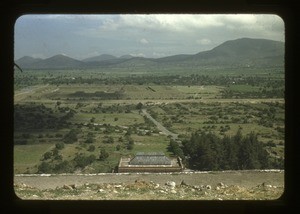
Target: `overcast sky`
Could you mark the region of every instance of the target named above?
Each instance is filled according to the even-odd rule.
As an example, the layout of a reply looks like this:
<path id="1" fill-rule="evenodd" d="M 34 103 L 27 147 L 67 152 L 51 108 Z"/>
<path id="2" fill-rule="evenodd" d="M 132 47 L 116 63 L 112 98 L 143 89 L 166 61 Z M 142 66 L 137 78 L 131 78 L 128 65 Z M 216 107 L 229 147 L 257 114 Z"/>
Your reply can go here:
<path id="1" fill-rule="evenodd" d="M 226 41 L 244 37 L 253 38 L 262 38 L 280 41 L 284 41 L 284 24 L 281 18 L 275 15 L 255 15 L 251 14 L 237 15 L 168 15 L 163 15 L 26 15 L 19 17 L 15 24 L 15 60 L 25 56 L 29 56 L 41 58 L 47 58 L 57 54 L 63 54 L 78 59 L 82 59 L 103 54 L 110 54 L 118 57 L 126 54 L 130 54 L 134 56 L 153 57 L 154 58 L 178 54 L 194 54 L 205 50 L 209 50 Z"/>

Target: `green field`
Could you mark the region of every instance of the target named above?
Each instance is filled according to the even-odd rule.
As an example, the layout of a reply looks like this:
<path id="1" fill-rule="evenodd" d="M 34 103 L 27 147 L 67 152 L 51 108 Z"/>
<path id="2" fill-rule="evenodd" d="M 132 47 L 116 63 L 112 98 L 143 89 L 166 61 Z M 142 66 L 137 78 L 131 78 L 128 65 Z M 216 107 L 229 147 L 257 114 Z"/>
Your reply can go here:
<path id="1" fill-rule="evenodd" d="M 53 144 L 39 144 L 37 145 L 19 145 L 15 146 L 14 151 L 14 153 L 15 173 L 34 173 L 34 170 L 36 170 L 36 164 L 38 164 L 41 159 L 42 155 L 53 147 Z"/>
<path id="2" fill-rule="evenodd" d="M 172 132 L 179 135 L 179 140 L 187 140 L 193 132 L 202 131 L 212 132 L 220 136 L 228 135 L 233 136 L 240 128 L 245 136 L 251 132 L 257 133 L 260 141 L 265 144 L 268 152 L 275 158 L 284 158 L 284 116 L 285 110 L 284 95 L 284 78 L 282 72 L 251 70 L 244 72 L 240 70 L 203 70 L 199 71 L 195 70 L 184 72 L 176 69 L 162 72 L 137 71 L 107 70 L 65 71 L 28 71 L 15 74 L 15 128 L 14 167 L 15 173 L 36 173 L 43 162 L 49 165 L 58 167 L 64 161 L 73 161 L 75 157 L 87 157 L 92 156 L 93 161 L 85 167 L 75 167 L 78 171 L 87 172 L 111 172 L 117 165 L 121 156 L 132 156 L 137 152 L 165 152 L 168 156 L 173 154 L 167 149 L 171 138 L 162 132 L 141 113 L 140 105 L 158 122 Z M 76 130 L 76 139 L 70 143 L 65 143 L 66 137 L 72 130 Z M 110 155 L 104 160 L 98 159 L 102 148 Z M 64 147 L 54 151 L 57 144 L 64 142 Z M 43 157 L 48 151 L 53 155 L 48 159 Z"/>

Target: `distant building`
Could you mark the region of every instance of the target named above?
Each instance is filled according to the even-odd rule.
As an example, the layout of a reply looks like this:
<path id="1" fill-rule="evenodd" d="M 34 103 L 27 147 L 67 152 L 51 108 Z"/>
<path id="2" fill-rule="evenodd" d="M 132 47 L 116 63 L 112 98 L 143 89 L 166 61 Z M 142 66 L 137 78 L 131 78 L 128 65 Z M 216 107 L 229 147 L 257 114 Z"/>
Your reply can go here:
<path id="1" fill-rule="evenodd" d="M 166 157 L 164 153 L 148 153 L 138 152 L 135 157 L 131 158 L 121 158 L 118 167 L 118 171 L 119 173 L 126 172 L 178 172 L 183 171 L 183 167 L 181 159 L 179 157 L 175 158 L 170 158 Z"/>

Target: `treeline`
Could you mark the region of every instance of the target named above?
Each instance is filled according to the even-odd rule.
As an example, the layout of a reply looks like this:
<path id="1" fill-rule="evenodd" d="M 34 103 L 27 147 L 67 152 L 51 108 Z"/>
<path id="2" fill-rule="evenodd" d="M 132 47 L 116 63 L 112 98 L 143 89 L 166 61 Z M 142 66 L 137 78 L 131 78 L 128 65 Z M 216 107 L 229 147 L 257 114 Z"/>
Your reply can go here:
<path id="1" fill-rule="evenodd" d="M 263 143 L 259 141 L 256 134 L 252 132 L 244 137 L 239 129 L 235 136 L 231 137 L 229 136 L 225 136 L 221 138 L 212 133 L 200 132 L 202 133 L 193 133 L 190 139 L 182 142 L 182 147 L 173 141 L 170 142 L 169 150 L 183 159 L 188 168 L 196 170 L 235 170 L 258 169 L 278 168 L 280 169 L 284 169 L 283 159 L 277 159 L 271 158 L 269 154 L 264 147 Z"/>
<path id="2" fill-rule="evenodd" d="M 101 91 L 97 91 L 93 93 L 89 93 L 82 91 L 77 91 L 68 95 L 70 97 L 80 97 L 84 98 L 89 99 L 93 97 L 96 97 L 102 99 L 107 99 L 111 100 L 116 99 L 121 99 L 123 95 L 122 94 L 121 92 L 112 92 L 110 93 Z"/>
<path id="3" fill-rule="evenodd" d="M 26 131 L 30 130 L 51 129 L 57 129 L 62 128 L 67 126 L 67 121 L 75 115 L 76 111 L 73 110 L 67 107 L 63 108 L 64 107 L 57 107 L 56 111 L 48 107 L 43 104 L 27 104 L 23 105 L 17 104 L 14 107 L 14 131 L 20 131 L 24 130 Z"/>
<path id="4" fill-rule="evenodd" d="M 262 88 L 257 91 L 253 90 L 253 91 L 244 92 L 240 91 L 234 91 L 229 88 L 225 88 L 225 89 L 221 91 L 222 97 L 223 98 L 227 99 L 230 98 L 264 98 L 283 98 L 285 93 L 284 90 L 283 85 L 278 84 L 277 86 L 275 85 L 271 88 L 265 88 L 267 87 Z"/>
<path id="5" fill-rule="evenodd" d="M 254 76 L 234 75 L 236 76 L 228 75 L 209 75 L 199 74 L 181 75 L 177 74 L 171 75 L 154 75 L 144 75 L 140 76 L 132 75 L 125 76 L 112 78 L 106 77 L 79 77 L 73 78 L 61 76 L 49 78 L 41 78 L 41 81 L 45 84 L 105 84 L 111 85 L 112 84 L 120 84 L 129 85 L 133 84 L 146 85 L 150 83 L 161 85 L 216 85 L 225 86 L 229 85 L 233 83 L 242 85 L 245 84 L 253 86 L 257 86 L 269 88 L 278 88 L 278 86 L 282 87 L 284 84 L 284 78 L 280 79 L 269 76 Z M 153 90 L 151 87 L 147 89 Z"/>

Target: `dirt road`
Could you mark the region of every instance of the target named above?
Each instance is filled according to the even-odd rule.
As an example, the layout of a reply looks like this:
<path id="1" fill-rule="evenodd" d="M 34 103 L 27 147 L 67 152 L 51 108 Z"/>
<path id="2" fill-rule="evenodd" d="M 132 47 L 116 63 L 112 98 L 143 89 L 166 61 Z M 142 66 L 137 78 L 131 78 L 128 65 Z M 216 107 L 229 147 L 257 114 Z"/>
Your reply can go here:
<path id="1" fill-rule="evenodd" d="M 153 122 L 162 133 L 168 136 L 169 136 L 173 137 L 171 138 L 175 140 L 178 138 L 178 134 L 176 134 L 170 131 L 166 128 L 160 123 L 151 116 L 146 110 L 147 109 L 142 109 L 142 111 L 143 115 L 144 115 Z"/>

